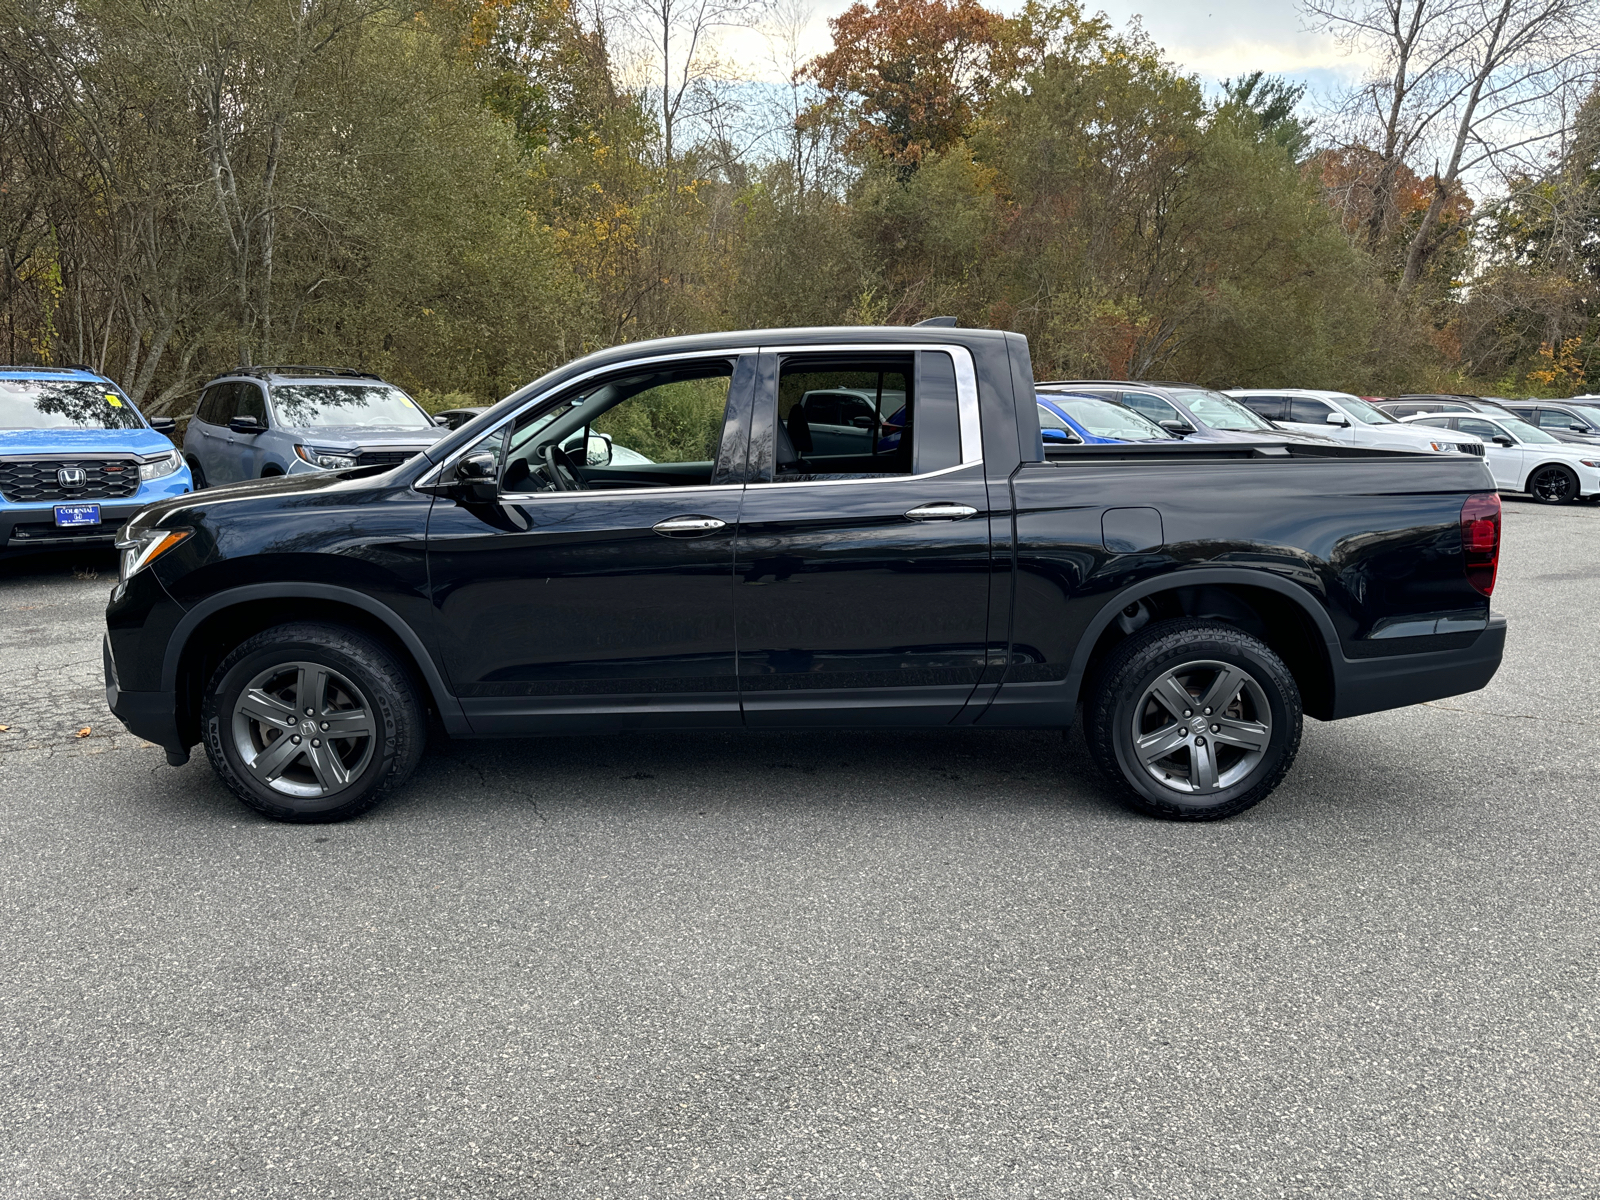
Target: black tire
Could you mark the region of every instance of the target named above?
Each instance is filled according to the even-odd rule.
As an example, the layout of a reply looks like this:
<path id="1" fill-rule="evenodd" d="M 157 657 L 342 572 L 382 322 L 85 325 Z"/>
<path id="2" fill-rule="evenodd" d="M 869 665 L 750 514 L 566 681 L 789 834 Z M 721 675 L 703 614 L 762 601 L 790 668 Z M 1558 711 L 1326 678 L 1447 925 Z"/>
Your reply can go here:
<path id="1" fill-rule="evenodd" d="M 346 820 L 368 811 L 407 779 L 421 757 L 427 738 L 426 715 L 412 676 L 387 648 L 365 634 L 339 626 L 300 621 L 271 628 L 248 639 L 226 657 L 211 678 L 202 707 L 203 736 L 208 757 L 216 773 L 246 806 L 274 820 L 298 823 L 322 823 Z M 352 737 L 322 736 L 332 723 L 351 730 Z M 308 722 L 301 706 L 309 696 L 316 711 Z M 291 750 L 284 740 L 292 738 L 296 747 L 309 742 L 316 750 Z M 266 778 L 275 769 L 281 772 L 269 783 Z"/>
<path id="2" fill-rule="evenodd" d="M 1552 505 L 1572 504 L 1579 498 L 1580 482 L 1575 472 L 1562 464 L 1546 464 L 1534 469 L 1528 480 L 1528 493 L 1536 502 Z"/>
<path id="3" fill-rule="evenodd" d="M 1241 813 L 1263 800 L 1281 782 L 1296 757 L 1302 733 L 1302 703 L 1296 682 L 1282 660 L 1259 639 L 1221 622 L 1181 619 L 1158 622 L 1127 639 L 1112 652 L 1089 691 L 1086 706 L 1086 741 L 1097 766 L 1116 785 L 1124 803 L 1147 816 L 1176 821 L 1215 821 Z M 1163 705 L 1151 689 L 1163 690 L 1173 682 L 1196 702 L 1185 717 L 1180 699 Z M 1208 687 L 1223 695 L 1234 677 L 1229 667 L 1243 680 L 1214 714 L 1202 704 Z M 1135 749 L 1136 736 L 1145 739 L 1147 755 L 1171 742 L 1172 752 L 1147 764 Z M 1254 740 L 1259 750 L 1233 743 L 1235 738 Z"/>
<path id="4" fill-rule="evenodd" d="M 191 458 L 187 460 L 190 469 L 195 491 L 205 490 L 208 486 L 203 469 L 197 461 Z"/>

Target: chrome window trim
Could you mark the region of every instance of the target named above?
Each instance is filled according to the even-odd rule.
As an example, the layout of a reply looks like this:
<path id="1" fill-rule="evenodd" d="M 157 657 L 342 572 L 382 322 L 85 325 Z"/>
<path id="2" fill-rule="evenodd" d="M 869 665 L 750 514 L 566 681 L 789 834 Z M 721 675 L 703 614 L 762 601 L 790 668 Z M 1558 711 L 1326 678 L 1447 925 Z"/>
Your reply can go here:
<path id="1" fill-rule="evenodd" d="M 435 486 L 441 481 L 444 473 L 461 457 L 520 417 L 530 409 L 574 386 L 598 376 L 656 363 L 698 359 L 735 359 L 760 352 L 760 347 L 745 346 L 712 351 L 684 351 L 647 357 L 594 368 L 529 397 L 477 439 L 453 454 L 415 482 L 414 487 Z M 604 489 L 612 494 L 634 494 L 684 490 L 706 491 L 708 485 L 665 489 L 649 488 L 627 489 Z M 560 493 L 506 493 L 510 495 L 543 497 Z M 720 487 L 743 485 L 714 485 Z"/>
<path id="2" fill-rule="evenodd" d="M 745 483 L 712 485 L 689 485 L 662 487 L 584 489 L 571 491 L 553 491 L 529 493 L 500 493 L 500 502 L 537 500 L 541 501 L 562 498 L 591 501 L 611 496 L 656 496 L 692 493 L 698 495 L 743 490 Z"/>
<path id="3" fill-rule="evenodd" d="M 952 466 L 918 474 L 877 475 L 817 480 L 753 481 L 746 486 L 767 490 L 774 488 L 822 487 L 833 485 L 850 485 L 857 486 L 876 483 L 890 483 L 931 479 L 966 470 L 982 464 L 965 462 Z"/>
<path id="4" fill-rule="evenodd" d="M 961 467 L 982 463 L 982 441 L 975 367 L 971 352 L 966 346 L 952 343 L 893 343 L 853 342 L 819 346 L 796 345 L 762 346 L 761 352 L 779 355 L 851 353 L 858 352 L 912 354 L 922 350 L 950 353 L 954 365 L 957 388 L 959 438 L 961 451 Z M 893 477 L 898 479 L 924 478 L 943 474 L 954 468 L 943 468 L 937 471 Z M 820 483 L 853 481 L 814 481 Z"/>

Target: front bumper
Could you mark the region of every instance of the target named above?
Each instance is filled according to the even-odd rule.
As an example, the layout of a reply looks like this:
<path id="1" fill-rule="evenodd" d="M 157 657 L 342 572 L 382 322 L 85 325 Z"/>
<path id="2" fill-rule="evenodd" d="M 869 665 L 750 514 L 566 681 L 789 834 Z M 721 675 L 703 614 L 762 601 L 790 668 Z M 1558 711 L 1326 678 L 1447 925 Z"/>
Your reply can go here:
<path id="1" fill-rule="evenodd" d="M 1505 617 L 1491 614 L 1487 627 L 1470 646 L 1451 650 L 1356 659 L 1342 659 L 1335 668 L 1335 690 L 1334 719 L 1387 710 L 1476 691 L 1486 686 L 1500 667 L 1504 651 L 1507 628 Z"/>
<path id="2" fill-rule="evenodd" d="M 178 731 L 176 717 L 176 695 L 172 692 L 129 692 L 121 689 L 111 648 L 110 638 L 108 633 L 103 639 L 103 663 L 107 703 L 111 711 L 132 734 L 164 748 L 169 764 L 180 765 L 188 761 L 188 751 Z"/>
<path id="3" fill-rule="evenodd" d="M 142 509 L 153 503 L 192 491 L 192 483 L 187 466 L 159 480 L 145 482 L 133 497 L 109 502 L 90 500 L 101 505 L 101 524 L 85 528 L 57 528 L 54 522 L 54 505 L 73 501 L 61 500 L 44 503 L 15 504 L 0 502 L 0 556 L 75 549 L 110 549 L 114 544 L 117 531 Z"/>

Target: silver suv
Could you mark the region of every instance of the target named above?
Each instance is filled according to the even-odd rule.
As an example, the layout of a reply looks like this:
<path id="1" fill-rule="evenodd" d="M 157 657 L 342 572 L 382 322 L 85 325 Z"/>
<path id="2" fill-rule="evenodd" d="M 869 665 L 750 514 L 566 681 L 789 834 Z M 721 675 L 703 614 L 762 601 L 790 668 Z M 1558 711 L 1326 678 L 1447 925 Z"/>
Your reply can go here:
<path id="1" fill-rule="evenodd" d="M 406 393 L 375 375 L 335 368 L 282 366 L 241 369 L 209 380 L 184 434 L 183 449 L 197 488 L 265 477 L 371 465 L 393 466 L 413 456 L 448 432 Z"/>

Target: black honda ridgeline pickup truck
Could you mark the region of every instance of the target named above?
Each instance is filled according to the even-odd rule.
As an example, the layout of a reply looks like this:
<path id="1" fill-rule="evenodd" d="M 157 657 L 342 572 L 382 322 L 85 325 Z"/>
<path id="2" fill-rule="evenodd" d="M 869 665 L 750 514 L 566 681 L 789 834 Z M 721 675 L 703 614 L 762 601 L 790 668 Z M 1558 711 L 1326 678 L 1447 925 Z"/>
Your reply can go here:
<path id="1" fill-rule="evenodd" d="M 1271 793 L 1294 761 L 1304 713 L 1328 721 L 1483 688 L 1501 661 L 1506 624 L 1491 612 L 1501 508 L 1483 459 L 1291 442 L 1043 446 L 1026 341 L 1013 333 L 936 327 L 729 332 L 620 346 L 573 362 L 526 386 L 407 462 L 219 487 L 148 506 L 121 531 L 122 571 L 108 609 L 104 660 L 109 706 L 131 731 L 164 747 L 175 765 L 202 741 L 215 770 L 247 806 L 281 821 L 333 821 L 363 813 L 406 779 L 424 751 L 430 712 L 456 738 L 684 728 L 1067 728 L 1081 702 L 1092 755 L 1129 804 L 1154 817 L 1206 821 L 1241 812 Z"/>

